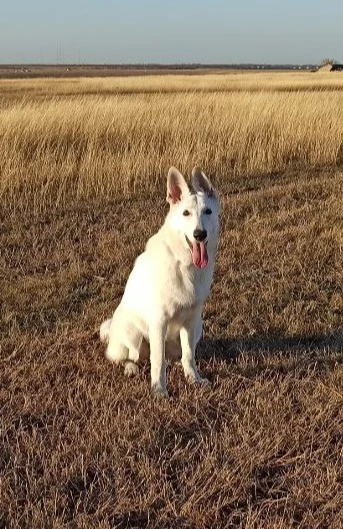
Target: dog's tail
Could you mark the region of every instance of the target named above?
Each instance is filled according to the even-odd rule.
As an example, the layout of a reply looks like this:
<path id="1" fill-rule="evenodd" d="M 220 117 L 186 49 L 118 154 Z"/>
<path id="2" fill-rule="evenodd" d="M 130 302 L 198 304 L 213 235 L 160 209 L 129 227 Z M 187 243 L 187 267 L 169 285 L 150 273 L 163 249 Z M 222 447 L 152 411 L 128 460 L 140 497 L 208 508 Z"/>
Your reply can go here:
<path id="1" fill-rule="evenodd" d="M 108 343 L 109 339 L 110 327 L 112 319 L 110 318 L 103 322 L 100 327 L 100 338 L 102 342 Z"/>

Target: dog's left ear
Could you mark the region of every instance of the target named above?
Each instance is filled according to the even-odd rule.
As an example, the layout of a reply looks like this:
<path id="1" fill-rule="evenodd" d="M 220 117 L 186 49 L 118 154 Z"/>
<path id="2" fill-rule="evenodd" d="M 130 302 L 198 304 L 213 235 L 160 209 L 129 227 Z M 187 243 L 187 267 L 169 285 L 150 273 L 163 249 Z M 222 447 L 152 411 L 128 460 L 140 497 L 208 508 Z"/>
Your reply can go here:
<path id="1" fill-rule="evenodd" d="M 199 166 L 195 166 L 192 171 L 192 184 L 195 190 L 204 192 L 207 196 L 211 197 L 215 197 L 216 195 L 214 188 L 211 182 Z"/>

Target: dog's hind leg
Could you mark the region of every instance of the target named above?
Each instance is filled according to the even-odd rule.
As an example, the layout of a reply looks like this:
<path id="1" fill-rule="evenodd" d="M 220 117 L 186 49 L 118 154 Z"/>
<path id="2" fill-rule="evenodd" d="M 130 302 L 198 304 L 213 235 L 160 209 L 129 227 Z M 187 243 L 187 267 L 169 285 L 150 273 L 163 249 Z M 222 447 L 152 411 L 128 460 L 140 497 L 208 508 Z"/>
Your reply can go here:
<path id="1" fill-rule="evenodd" d="M 100 338 L 102 342 L 108 343 L 110 334 L 110 328 L 112 320 L 111 318 L 103 322 L 100 327 Z"/>
<path id="2" fill-rule="evenodd" d="M 137 364 L 129 358 L 136 358 L 136 353 L 131 351 L 123 344 L 114 343 L 116 342 L 110 340 L 106 352 L 106 357 L 111 361 L 117 364 L 122 364 L 124 367 L 124 372 L 125 376 L 131 377 L 136 376 L 139 372 L 139 368 Z"/>
<path id="3" fill-rule="evenodd" d="M 142 334 L 136 331 L 135 334 L 131 332 L 130 337 L 130 344 L 129 351 L 128 360 L 124 362 L 124 374 L 129 377 L 135 377 L 139 372 L 139 368 L 136 362 L 143 361 L 149 359 L 150 355 L 150 348 L 148 343 L 144 338 Z"/>
<path id="4" fill-rule="evenodd" d="M 111 361 L 118 364 L 127 360 L 128 360 L 129 356 L 129 350 L 125 345 L 121 343 L 116 341 L 114 337 L 110 337 L 110 338 L 106 351 L 106 357 Z"/>
<path id="5" fill-rule="evenodd" d="M 136 363 L 129 360 L 124 362 L 124 372 L 125 376 L 129 377 L 133 377 L 139 374 L 139 368 L 137 364 Z"/>
<path id="6" fill-rule="evenodd" d="M 135 327 L 127 317 L 123 308 L 119 305 L 111 320 L 107 320 L 101 325 L 100 332 L 102 338 L 108 342 L 106 354 L 108 359 L 116 363 L 124 362 L 129 360 L 134 362 L 138 360 L 138 353 L 136 350 L 140 343 L 141 339 Z"/>

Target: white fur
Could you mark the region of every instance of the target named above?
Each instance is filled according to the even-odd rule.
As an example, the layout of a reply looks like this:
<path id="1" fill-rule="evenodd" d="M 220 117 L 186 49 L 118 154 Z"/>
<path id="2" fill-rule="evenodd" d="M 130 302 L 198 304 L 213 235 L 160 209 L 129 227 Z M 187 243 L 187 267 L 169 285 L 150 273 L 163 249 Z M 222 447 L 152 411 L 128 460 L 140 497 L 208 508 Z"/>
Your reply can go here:
<path id="1" fill-rule="evenodd" d="M 145 250 L 137 259 L 127 282 L 123 297 L 112 318 L 102 324 L 100 330 L 100 338 L 107 343 L 107 356 L 111 361 L 125 364 L 125 373 L 132 377 L 138 370 L 136 363 L 140 360 L 150 358 L 151 368 L 151 384 L 153 392 L 166 397 L 166 359 L 181 360 L 186 378 L 197 383 L 209 383 L 199 376 L 195 362 L 195 348 L 202 335 L 202 306 L 209 294 L 213 275 L 219 228 L 219 202 L 211 183 L 199 168 L 194 168 L 192 183 L 194 190 L 190 191 L 183 177 L 175 168 L 171 168 L 168 173 L 167 186 L 167 199 L 170 203 L 170 210 L 162 227 L 148 242 Z M 208 263 L 205 268 L 198 268 L 193 263 L 192 256 L 186 236 L 191 243 L 195 240 L 193 234 L 195 229 L 207 230 L 207 243 Z M 190 213 L 187 217 L 183 214 L 186 209 Z"/>

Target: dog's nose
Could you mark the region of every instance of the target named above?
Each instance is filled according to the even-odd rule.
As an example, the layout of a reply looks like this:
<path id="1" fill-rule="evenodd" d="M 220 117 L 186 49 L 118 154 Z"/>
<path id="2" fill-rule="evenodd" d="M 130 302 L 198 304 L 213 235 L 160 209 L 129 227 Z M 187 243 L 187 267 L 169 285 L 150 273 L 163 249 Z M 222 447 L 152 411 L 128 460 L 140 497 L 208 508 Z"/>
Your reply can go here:
<path id="1" fill-rule="evenodd" d="M 207 231 L 205 230 L 196 229 L 193 233 L 195 239 L 200 242 L 205 240 L 207 236 Z"/>

